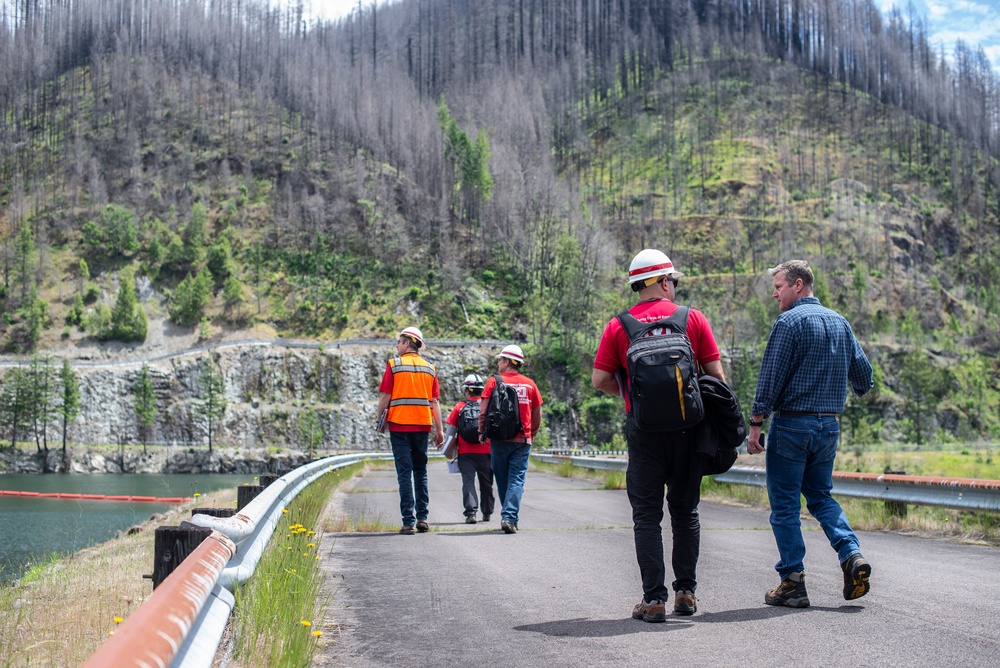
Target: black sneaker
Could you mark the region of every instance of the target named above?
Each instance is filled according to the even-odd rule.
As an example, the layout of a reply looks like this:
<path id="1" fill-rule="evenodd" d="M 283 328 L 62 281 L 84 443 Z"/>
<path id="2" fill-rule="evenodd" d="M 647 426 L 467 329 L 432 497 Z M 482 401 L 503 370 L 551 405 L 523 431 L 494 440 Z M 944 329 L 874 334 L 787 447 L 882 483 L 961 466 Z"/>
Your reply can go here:
<path id="1" fill-rule="evenodd" d="M 466 516 L 465 521 L 466 524 L 474 524 L 478 523 L 474 515 L 468 515 L 470 516 Z"/>
<path id="2" fill-rule="evenodd" d="M 688 590 L 678 590 L 675 595 L 674 608 L 674 613 L 683 616 L 689 616 L 694 614 L 697 610 L 697 600 L 693 592 Z"/>
<path id="3" fill-rule="evenodd" d="M 487 513 L 483 513 L 482 517 L 482 521 L 486 522 L 490 522 L 491 514 Z"/>
<path id="4" fill-rule="evenodd" d="M 646 622 L 656 623 L 657 622 L 665 622 L 665 605 L 663 601 L 659 600 L 654 600 L 647 603 L 643 600 L 638 604 L 636 604 L 632 612 L 632 619 L 640 619 Z"/>
<path id="5" fill-rule="evenodd" d="M 505 534 L 513 534 L 517 532 L 517 525 L 513 523 L 505 521 L 501 521 L 501 528 Z"/>
<path id="6" fill-rule="evenodd" d="M 800 572 L 791 574 L 780 583 L 777 588 L 769 591 L 765 594 L 765 603 L 769 605 L 802 608 L 809 606 L 809 599 L 806 591 L 804 573 Z"/>
<path id="7" fill-rule="evenodd" d="M 844 573 L 844 584 L 843 595 L 845 600 L 854 600 L 867 594 L 870 589 L 870 582 L 871 566 L 860 553 L 856 553 L 841 565 Z"/>

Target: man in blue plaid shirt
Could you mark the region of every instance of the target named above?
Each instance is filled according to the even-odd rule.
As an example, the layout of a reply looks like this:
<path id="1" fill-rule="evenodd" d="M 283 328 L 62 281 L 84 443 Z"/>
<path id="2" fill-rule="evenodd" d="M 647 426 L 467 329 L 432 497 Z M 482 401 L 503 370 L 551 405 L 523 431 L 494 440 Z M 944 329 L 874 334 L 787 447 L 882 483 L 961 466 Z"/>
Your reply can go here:
<path id="1" fill-rule="evenodd" d="M 781 312 L 772 327 L 762 361 L 752 411 L 748 449 L 750 455 L 764 451 L 761 429 L 765 417 L 772 415 L 766 450 L 767 488 L 771 507 L 770 520 L 780 556 L 775 567 L 782 581 L 765 595 L 766 604 L 793 607 L 808 607 L 803 564 L 805 550 L 800 521 L 800 494 L 805 496 L 809 512 L 819 521 L 833 549 L 837 551 L 844 576 L 844 599 L 852 600 L 868 594 L 871 566 L 861 555 L 859 541 L 839 504 L 832 496 L 832 473 L 840 431 L 839 416 L 843 412 L 848 382 L 859 398 L 873 386 L 872 369 L 847 320 L 833 310 L 823 307 L 812 292 L 814 276 L 807 262 L 793 259 L 768 270 L 773 279 L 774 293 Z"/>

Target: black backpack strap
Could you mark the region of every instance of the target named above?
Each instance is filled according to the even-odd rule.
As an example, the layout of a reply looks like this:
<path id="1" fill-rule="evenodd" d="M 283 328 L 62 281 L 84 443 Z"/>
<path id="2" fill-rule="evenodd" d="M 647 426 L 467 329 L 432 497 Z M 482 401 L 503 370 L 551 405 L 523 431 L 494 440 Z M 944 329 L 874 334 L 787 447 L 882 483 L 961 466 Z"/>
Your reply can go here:
<path id="1" fill-rule="evenodd" d="M 686 306 L 678 306 L 674 313 L 663 321 L 661 323 L 668 325 L 678 333 L 686 335 L 686 329 L 690 308 Z"/>
<path id="2" fill-rule="evenodd" d="M 631 343 L 652 329 L 668 327 L 678 333 L 685 334 L 690 307 L 679 305 L 674 313 L 665 318 L 648 323 L 644 323 L 639 321 L 627 311 L 622 313 L 617 316 Z"/>

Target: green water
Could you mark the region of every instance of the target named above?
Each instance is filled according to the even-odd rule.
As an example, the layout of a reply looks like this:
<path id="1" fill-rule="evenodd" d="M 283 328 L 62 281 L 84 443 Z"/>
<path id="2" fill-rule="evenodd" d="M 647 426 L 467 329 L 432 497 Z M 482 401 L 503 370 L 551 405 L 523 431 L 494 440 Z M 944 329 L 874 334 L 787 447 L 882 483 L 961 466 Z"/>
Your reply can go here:
<path id="1" fill-rule="evenodd" d="M 116 532 L 147 520 L 155 513 L 162 513 L 170 508 L 170 504 L 118 502 L 0 496 L 0 582 L 16 578 L 33 564 L 49 559 L 53 554 L 65 555 L 115 538 Z M 246 483 L 254 484 L 254 476 L 247 474 L 93 474 L 85 475 L 63 474 L 0 474 L 0 489 L 51 493 L 55 492 L 91 494 L 168 497 L 188 497 L 230 487 L 235 501 L 237 487 Z M 152 567 L 152 554 L 150 554 L 150 572 Z"/>

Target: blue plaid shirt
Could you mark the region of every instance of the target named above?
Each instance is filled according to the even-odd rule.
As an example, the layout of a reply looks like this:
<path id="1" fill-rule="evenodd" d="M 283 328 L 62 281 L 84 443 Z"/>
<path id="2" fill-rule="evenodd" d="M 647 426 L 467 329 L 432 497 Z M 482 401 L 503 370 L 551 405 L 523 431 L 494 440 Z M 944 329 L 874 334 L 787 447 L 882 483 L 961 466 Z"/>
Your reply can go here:
<path id="1" fill-rule="evenodd" d="M 823 307 L 816 297 L 801 297 L 788 310 L 778 316 L 772 328 L 764 353 L 751 414 L 765 416 L 776 410 L 842 413 L 844 408 L 848 380 L 857 397 L 862 396 L 873 386 L 872 368 L 846 319 L 831 309 Z"/>

